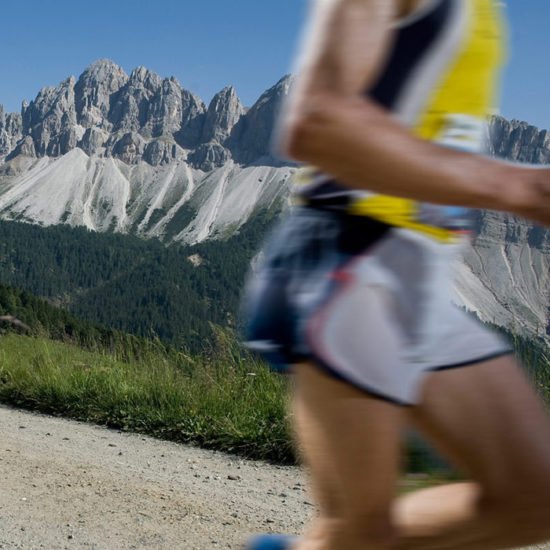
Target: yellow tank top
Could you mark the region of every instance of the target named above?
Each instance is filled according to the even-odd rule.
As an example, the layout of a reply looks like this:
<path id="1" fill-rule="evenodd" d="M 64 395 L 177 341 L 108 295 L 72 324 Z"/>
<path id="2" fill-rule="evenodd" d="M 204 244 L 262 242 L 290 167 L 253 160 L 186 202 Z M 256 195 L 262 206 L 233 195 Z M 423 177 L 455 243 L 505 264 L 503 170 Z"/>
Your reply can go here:
<path id="1" fill-rule="evenodd" d="M 431 0 L 423 9 L 396 24 L 396 34 L 393 49 L 380 79 L 367 93 L 371 98 L 390 110 L 419 137 L 451 147 L 474 152 L 482 152 L 486 135 L 486 119 L 496 111 L 499 78 L 505 55 L 505 27 L 499 5 L 494 0 Z M 297 190 L 297 201 L 307 204 L 321 204 L 328 209 L 343 210 L 351 214 L 369 216 L 385 223 L 418 231 L 444 241 L 454 240 L 456 233 L 468 228 L 467 211 L 461 208 L 439 206 L 375 193 L 352 190 L 313 170 L 306 170 L 302 176 L 305 185 Z"/>

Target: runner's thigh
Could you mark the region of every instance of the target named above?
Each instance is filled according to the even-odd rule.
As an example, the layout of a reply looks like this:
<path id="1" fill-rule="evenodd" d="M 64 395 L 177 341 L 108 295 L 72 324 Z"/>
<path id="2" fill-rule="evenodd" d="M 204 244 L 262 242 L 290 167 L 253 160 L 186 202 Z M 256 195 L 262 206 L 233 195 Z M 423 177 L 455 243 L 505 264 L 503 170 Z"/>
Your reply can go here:
<path id="1" fill-rule="evenodd" d="M 301 364 L 294 367 L 294 423 L 303 456 L 312 474 L 314 487 L 324 515 L 340 517 L 353 521 L 371 517 L 389 514 L 391 500 L 394 495 L 401 459 L 400 435 L 404 418 L 404 408 L 380 399 L 370 397 L 362 391 L 327 374 L 315 364 Z"/>
<path id="2" fill-rule="evenodd" d="M 506 493 L 520 499 L 533 497 L 550 491 L 550 420 L 543 403 L 512 356 L 507 356 L 471 366 L 432 373 L 427 376 L 422 391 L 421 404 L 411 409 L 409 415 L 412 423 L 424 433 L 439 449 L 456 463 L 467 474 L 480 483 L 487 497 L 499 497 Z"/>

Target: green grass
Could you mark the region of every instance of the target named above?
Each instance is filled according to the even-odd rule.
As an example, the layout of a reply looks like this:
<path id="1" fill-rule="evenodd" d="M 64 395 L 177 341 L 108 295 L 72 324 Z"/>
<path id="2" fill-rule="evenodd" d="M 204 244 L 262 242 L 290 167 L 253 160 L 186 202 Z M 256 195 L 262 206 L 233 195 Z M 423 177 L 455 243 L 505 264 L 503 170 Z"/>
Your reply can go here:
<path id="1" fill-rule="evenodd" d="M 208 448 L 235 453 L 252 459 L 265 459 L 280 463 L 295 463 L 296 459 L 287 416 L 287 384 L 285 378 L 273 374 L 262 364 L 243 352 L 230 336 L 217 331 L 216 353 L 210 356 L 191 357 L 180 352 L 169 351 L 160 343 L 141 344 L 138 357 L 132 360 L 104 352 L 91 352 L 67 343 L 57 342 L 43 338 L 0 333 L 0 401 L 24 408 L 95 423 L 123 430 L 147 434 L 164 439 L 195 444 Z M 525 340 L 515 343 L 519 354 L 539 391 L 547 400 L 550 395 L 550 362 L 544 348 L 529 345 Z M 446 480 L 450 476 L 448 466 L 435 456 L 421 440 L 410 438 L 405 469 L 409 472 L 428 472 L 431 477 L 442 474 Z"/>
<path id="2" fill-rule="evenodd" d="M 166 354 L 153 350 L 139 361 L 125 362 L 108 355 L 89 352 L 70 345 L 43 339 L 8 334 L 0 337 L 0 401 L 16 406 L 105 425 L 114 428 L 147 434 L 174 441 L 195 443 L 205 447 L 236 453 L 248 457 L 289 463 L 295 460 L 286 420 L 286 394 L 285 381 L 269 372 L 264 366 L 248 358 L 245 362 L 228 344 L 225 360 L 200 358 L 193 359 L 181 354 Z"/>

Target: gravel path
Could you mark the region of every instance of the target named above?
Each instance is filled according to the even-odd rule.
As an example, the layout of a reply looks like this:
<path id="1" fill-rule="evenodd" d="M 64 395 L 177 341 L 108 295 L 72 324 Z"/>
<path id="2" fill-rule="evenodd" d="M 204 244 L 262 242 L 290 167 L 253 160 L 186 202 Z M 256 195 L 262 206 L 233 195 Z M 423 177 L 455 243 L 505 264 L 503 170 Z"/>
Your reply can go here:
<path id="1" fill-rule="evenodd" d="M 143 548 L 192 550 L 239 549 L 250 533 L 271 532 L 299 533 L 315 510 L 306 491 L 304 474 L 299 468 L 274 466 L 131 434 L 127 434 L 77 422 L 0 407 L 0 549 L 139 549 Z"/>
<path id="2" fill-rule="evenodd" d="M 251 532 L 300 532 L 305 521 L 315 511 L 306 492 L 303 473 L 297 467 L 280 467 L 242 460 L 235 457 L 71 421 L 0 407 L 0 548 L 47 549 L 129 549 L 142 548 L 195 550 L 238 548 Z"/>

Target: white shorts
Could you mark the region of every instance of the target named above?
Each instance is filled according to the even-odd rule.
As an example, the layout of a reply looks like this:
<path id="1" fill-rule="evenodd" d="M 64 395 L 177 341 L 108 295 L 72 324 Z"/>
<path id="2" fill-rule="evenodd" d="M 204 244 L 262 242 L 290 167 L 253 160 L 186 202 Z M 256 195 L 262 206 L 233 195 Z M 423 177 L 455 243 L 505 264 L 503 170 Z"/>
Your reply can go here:
<path id="1" fill-rule="evenodd" d="M 297 208 L 276 230 L 265 251 L 263 262 L 248 284 L 245 305 L 248 346 L 262 353 L 276 369 L 286 371 L 292 363 L 311 361 L 332 375 L 377 397 L 407 406 L 418 403 L 423 379 L 428 372 L 475 364 L 511 352 L 509 343 L 451 302 L 453 268 L 463 245 L 441 243 L 419 233 L 383 224 L 366 218 L 306 208 Z"/>

